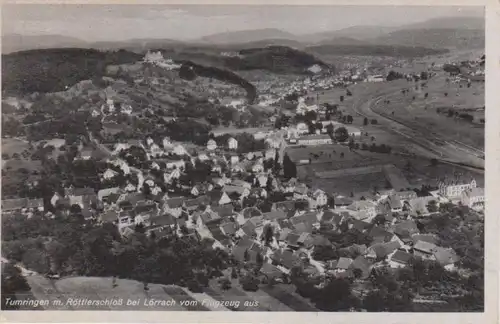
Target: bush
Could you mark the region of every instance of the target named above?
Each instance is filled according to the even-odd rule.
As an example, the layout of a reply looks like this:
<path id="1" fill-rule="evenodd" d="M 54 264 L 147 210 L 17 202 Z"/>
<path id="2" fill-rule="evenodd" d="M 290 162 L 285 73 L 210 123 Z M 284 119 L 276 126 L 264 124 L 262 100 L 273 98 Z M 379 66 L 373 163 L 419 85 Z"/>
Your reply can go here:
<path id="1" fill-rule="evenodd" d="M 372 125 L 376 125 L 378 123 L 377 119 L 372 119 L 371 122 Z"/>
<path id="2" fill-rule="evenodd" d="M 240 279 L 240 283 L 242 287 L 243 290 L 248 291 L 252 291 L 254 292 L 258 290 L 259 288 L 258 283 L 259 285 L 259 281 L 256 278 L 249 274 L 244 277 Z"/>

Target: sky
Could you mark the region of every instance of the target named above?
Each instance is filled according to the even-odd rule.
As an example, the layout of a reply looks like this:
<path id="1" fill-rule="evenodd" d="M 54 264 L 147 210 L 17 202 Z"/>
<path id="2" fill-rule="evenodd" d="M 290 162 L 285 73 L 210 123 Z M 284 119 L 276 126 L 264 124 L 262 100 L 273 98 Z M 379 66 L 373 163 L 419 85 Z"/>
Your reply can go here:
<path id="1" fill-rule="evenodd" d="M 168 38 L 182 40 L 189 40 L 220 32 L 269 28 L 276 28 L 299 35 L 324 31 L 330 31 L 358 25 L 394 26 L 424 21 L 433 18 L 452 16 L 472 16 L 483 17 L 482 7 L 406 6 L 287 6 L 198 5 L 184 6 L 162 5 L 83 5 L 54 4 L 50 5 L 28 4 L 2 5 L 2 34 L 14 33 L 24 35 L 61 35 L 74 37 L 87 41 L 113 41 L 137 38 Z"/>

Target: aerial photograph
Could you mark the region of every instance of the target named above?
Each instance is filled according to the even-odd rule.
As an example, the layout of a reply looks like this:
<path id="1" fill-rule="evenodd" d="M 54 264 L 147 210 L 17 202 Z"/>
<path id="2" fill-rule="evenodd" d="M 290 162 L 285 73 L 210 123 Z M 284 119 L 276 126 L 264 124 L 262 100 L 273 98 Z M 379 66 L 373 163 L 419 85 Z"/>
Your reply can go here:
<path id="1" fill-rule="evenodd" d="M 1 113 L 1 310 L 6 311 L 47 310 L 309 312 L 484 312 L 485 106 L 485 8 L 477 6 L 217 5 L 144 5 L 8 4 L 2 6 Z"/>

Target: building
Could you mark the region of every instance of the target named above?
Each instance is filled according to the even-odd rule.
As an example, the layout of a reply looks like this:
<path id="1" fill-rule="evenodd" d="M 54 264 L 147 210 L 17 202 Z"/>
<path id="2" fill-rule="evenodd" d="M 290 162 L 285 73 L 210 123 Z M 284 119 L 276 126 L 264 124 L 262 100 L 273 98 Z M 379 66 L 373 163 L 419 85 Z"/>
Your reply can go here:
<path id="1" fill-rule="evenodd" d="M 447 181 L 443 181 L 439 183 L 439 194 L 444 197 L 449 198 L 460 198 L 463 192 L 467 190 L 473 189 L 477 187 L 477 182 L 473 179 L 469 182 Z"/>
<path id="2" fill-rule="evenodd" d="M 386 80 L 382 75 L 371 75 L 370 77 L 369 75 L 366 79 L 367 82 L 382 82 Z"/>
<path id="3" fill-rule="evenodd" d="M 228 148 L 231 150 L 236 150 L 238 147 L 238 141 L 235 139 L 231 137 L 232 138 L 229 138 L 227 142 L 228 142 Z"/>
<path id="4" fill-rule="evenodd" d="M 463 191 L 461 195 L 461 203 L 464 205 L 474 209 L 483 209 L 484 207 L 485 199 L 485 195 L 484 188 L 480 188 L 476 187 L 477 188 L 473 188 Z"/>
<path id="5" fill-rule="evenodd" d="M 207 150 L 212 151 L 216 149 L 217 147 L 217 146 L 216 142 L 212 139 L 210 139 L 207 143 Z"/>
<path id="6" fill-rule="evenodd" d="M 317 145 L 332 144 L 332 140 L 330 136 L 328 135 L 308 135 L 310 136 L 305 136 L 298 139 L 298 144 L 301 145 Z"/>

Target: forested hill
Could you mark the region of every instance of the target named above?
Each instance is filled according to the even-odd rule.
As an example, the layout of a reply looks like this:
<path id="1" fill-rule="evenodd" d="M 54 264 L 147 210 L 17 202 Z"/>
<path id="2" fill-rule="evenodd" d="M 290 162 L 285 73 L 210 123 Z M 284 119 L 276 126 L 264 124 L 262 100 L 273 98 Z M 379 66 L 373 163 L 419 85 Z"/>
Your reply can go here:
<path id="1" fill-rule="evenodd" d="M 191 61 L 183 61 L 179 74 L 182 78 L 187 79 L 193 79 L 199 76 L 217 79 L 224 82 L 228 82 L 240 86 L 247 91 L 247 99 L 249 103 L 253 103 L 257 97 L 256 87 L 245 79 L 232 72 L 228 70 L 218 68 L 210 66 L 205 66 L 195 63 Z"/>
<path id="2" fill-rule="evenodd" d="M 142 55 L 124 50 L 114 51 L 101 51 L 92 49 L 70 48 L 63 49 L 43 49 L 24 51 L 2 55 L 2 90 L 4 95 L 21 95 L 36 92 L 55 92 L 64 90 L 66 86 L 70 87 L 80 81 L 103 76 L 107 65 L 116 65 L 136 62 L 142 58 Z"/>

